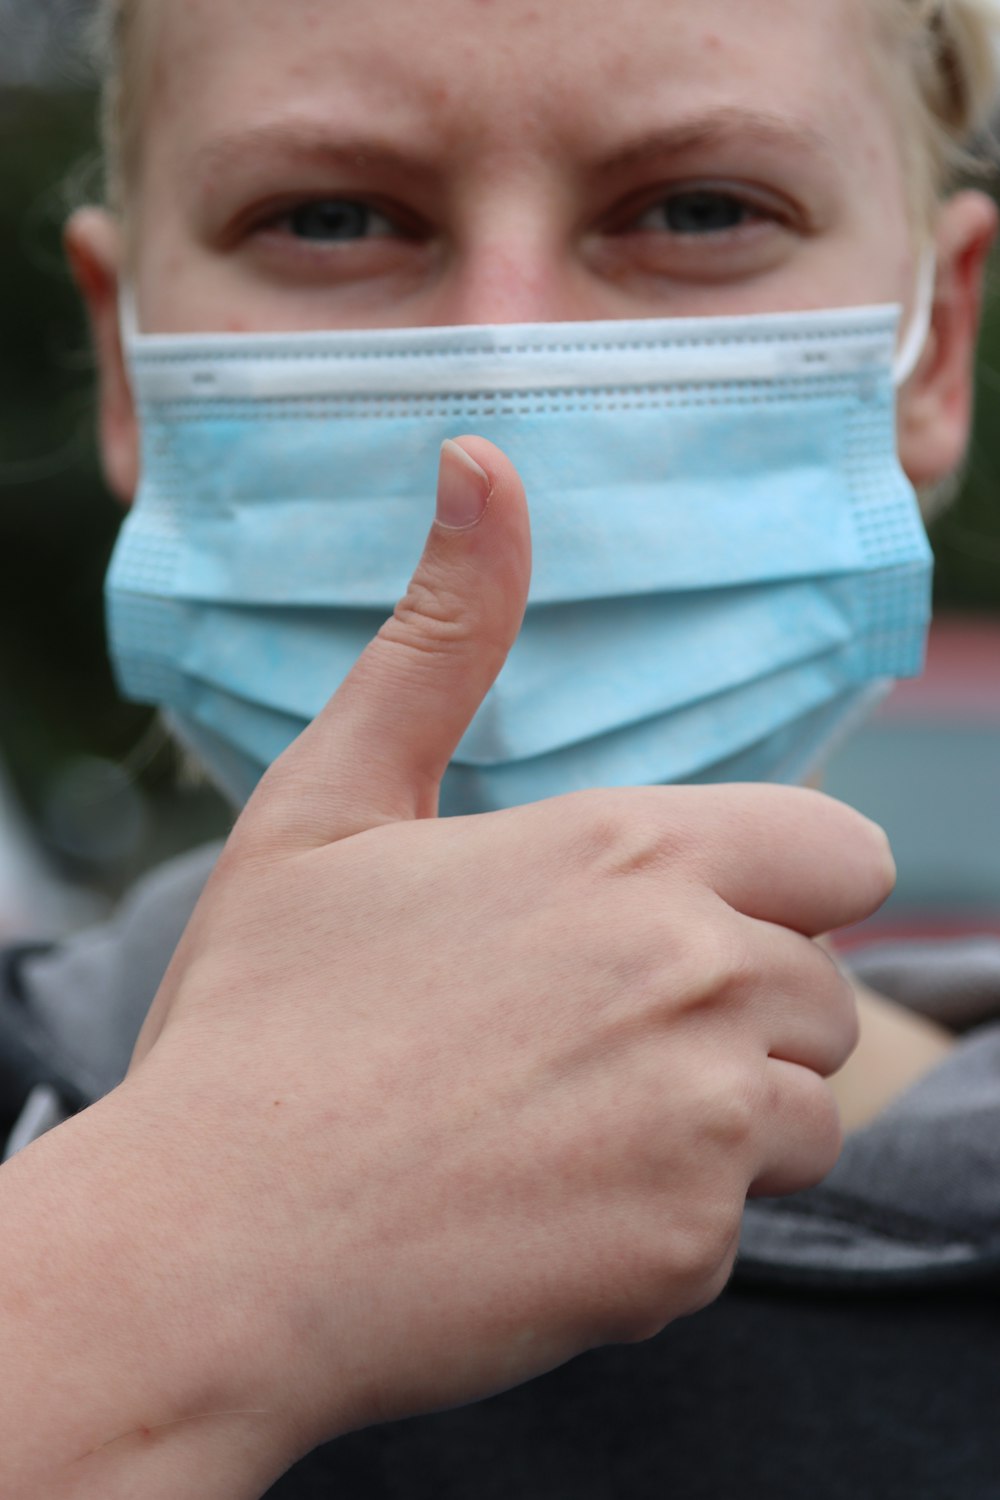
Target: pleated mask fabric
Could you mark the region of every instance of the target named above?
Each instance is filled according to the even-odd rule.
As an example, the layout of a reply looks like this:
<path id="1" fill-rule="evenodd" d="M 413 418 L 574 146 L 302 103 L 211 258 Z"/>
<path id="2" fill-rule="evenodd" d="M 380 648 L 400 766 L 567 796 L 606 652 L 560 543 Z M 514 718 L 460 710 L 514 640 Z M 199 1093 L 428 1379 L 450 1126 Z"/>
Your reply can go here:
<path id="1" fill-rule="evenodd" d="M 895 427 L 897 307 L 864 308 L 741 317 L 272 335 L 128 335 L 127 352 L 143 437 L 142 483 L 112 559 L 107 594 L 112 655 L 123 692 L 160 708 L 236 803 L 330 697 L 405 590 L 431 523 L 440 442 L 460 432 L 479 432 L 506 450 L 524 478 L 532 521 L 534 568 L 525 625 L 502 673 L 459 746 L 442 788 L 442 812 L 487 811 L 587 787 L 722 780 L 799 780 L 893 679 L 921 671 L 930 600 L 931 556 L 915 496 L 897 461 Z"/>

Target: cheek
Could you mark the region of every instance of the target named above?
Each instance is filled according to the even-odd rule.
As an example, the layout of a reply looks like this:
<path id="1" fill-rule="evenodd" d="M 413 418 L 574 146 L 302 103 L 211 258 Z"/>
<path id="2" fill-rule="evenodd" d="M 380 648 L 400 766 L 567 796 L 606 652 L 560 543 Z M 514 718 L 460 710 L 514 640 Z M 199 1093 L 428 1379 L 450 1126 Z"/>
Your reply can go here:
<path id="1" fill-rule="evenodd" d="M 183 239 L 180 227 L 168 208 L 161 214 L 159 225 L 155 231 L 149 226 L 153 215 L 151 204 L 136 229 L 135 278 L 136 303 L 140 330 L 145 333 L 175 334 L 222 329 L 225 325 L 220 320 L 220 294 L 225 292 L 225 278 L 220 276 L 221 267 L 213 268 L 212 259 L 195 244 Z M 245 331 L 233 323 L 231 331 Z"/>

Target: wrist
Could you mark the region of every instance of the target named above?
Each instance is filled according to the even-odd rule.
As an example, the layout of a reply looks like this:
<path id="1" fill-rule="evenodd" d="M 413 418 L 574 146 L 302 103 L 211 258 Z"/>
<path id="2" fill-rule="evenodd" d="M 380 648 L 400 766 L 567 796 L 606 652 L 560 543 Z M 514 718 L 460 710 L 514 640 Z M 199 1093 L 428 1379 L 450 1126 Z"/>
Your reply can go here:
<path id="1" fill-rule="evenodd" d="M 298 1456 L 283 1421 L 268 1408 L 266 1373 L 260 1368 L 251 1317 L 227 1284 L 239 1271 L 222 1263 L 220 1243 L 193 1131 L 180 1132 L 137 1079 L 36 1143 L 0 1171 L 0 1201 L 5 1227 L 0 1266 L 5 1293 L 0 1316 L 0 1364 L 7 1362 L 5 1389 L 17 1389 L 0 1420 L 0 1444 L 12 1482 L 11 1500 L 39 1495 L 112 1498 L 141 1492 L 147 1500 L 256 1496 Z M 212 1488 L 211 1475 L 217 1470 L 221 1488 Z"/>

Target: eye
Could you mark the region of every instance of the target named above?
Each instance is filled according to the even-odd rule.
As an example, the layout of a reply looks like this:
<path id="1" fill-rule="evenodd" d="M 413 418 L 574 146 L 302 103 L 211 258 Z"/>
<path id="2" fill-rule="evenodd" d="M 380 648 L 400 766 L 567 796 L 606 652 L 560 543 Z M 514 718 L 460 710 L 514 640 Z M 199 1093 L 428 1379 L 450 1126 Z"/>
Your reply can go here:
<path id="1" fill-rule="evenodd" d="M 300 240 L 316 243 L 344 243 L 396 234 L 397 230 L 387 217 L 366 203 L 347 199 L 323 199 L 302 204 L 283 216 L 276 225 Z"/>
<path id="2" fill-rule="evenodd" d="M 689 237 L 718 235 L 734 231 L 759 220 L 762 216 L 761 211 L 730 193 L 706 189 L 691 189 L 671 194 L 647 210 L 634 224 L 635 230 L 666 232 L 676 235 Z"/>

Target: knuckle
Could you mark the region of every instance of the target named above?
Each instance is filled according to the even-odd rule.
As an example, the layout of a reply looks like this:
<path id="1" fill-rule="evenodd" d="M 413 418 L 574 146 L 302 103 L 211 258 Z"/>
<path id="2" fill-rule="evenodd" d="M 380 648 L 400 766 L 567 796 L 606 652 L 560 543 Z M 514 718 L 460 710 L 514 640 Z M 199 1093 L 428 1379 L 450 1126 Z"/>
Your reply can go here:
<path id="1" fill-rule="evenodd" d="M 406 592 L 354 670 L 360 674 L 377 662 L 381 671 L 394 653 L 397 658 L 396 671 L 406 674 L 411 663 L 459 656 L 474 659 L 480 671 L 495 676 L 503 665 L 511 644 L 504 612 L 490 607 L 478 582 L 461 569 L 442 570 L 439 577 L 425 566 L 413 576 Z"/>
<path id="2" fill-rule="evenodd" d="M 397 604 L 392 615 L 379 632 L 379 639 L 388 644 L 405 647 L 418 653 L 429 652 L 436 654 L 441 650 L 469 640 L 471 631 L 463 597 L 459 592 L 438 581 L 431 582 L 417 575 L 411 581 L 405 595 Z"/>
<path id="3" fill-rule="evenodd" d="M 673 927 L 669 942 L 665 943 L 662 917 L 652 938 L 660 955 L 660 985 L 679 1011 L 733 1006 L 754 987 L 757 965 L 748 936 L 723 902 L 719 901 L 706 910 L 690 909 L 680 914 Z"/>
<path id="4" fill-rule="evenodd" d="M 743 1200 L 738 1208 L 728 1219 L 729 1233 L 720 1232 L 713 1244 L 714 1254 L 705 1257 L 701 1274 L 691 1285 L 686 1311 L 692 1313 L 700 1310 L 716 1300 L 723 1292 L 731 1277 L 737 1253 L 742 1221 Z"/>
<path id="5" fill-rule="evenodd" d="M 790 1122 L 787 1137 L 788 1150 L 792 1152 L 796 1171 L 795 1190 L 816 1186 L 825 1178 L 836 1164 L 842 1150 L 844 1137 L 841 1116 L 833 1091 L 818 1073 L 804 1068 L 785 1078 L 782 1114 Z M 787 1094 L 794 1078 L 795 1094 Z"/>
<path id="6" fill-rule="evenodd" d="M 628 1014 L 655 1017 L 658 1025 L 674 1025 L 686 1018 L 715 1028 L 722 1018 L 736 1015 L 755 988 L 755 961 L 730 912 L 719 902 L 717 911 L 703 912 L 698 901 L 676 903 L 668 914 L 659 895 L 620 889 L 599 896 L 589 920 L 580 927 L 576 940 L 580 957 L 586 959 L 588 972 L 611 983 L 614 994 L 628 997 Z"/>
<path id="7" fill-rule="evenodd" d="M 576 829 L 583 853 L 590 863 L 614 872 L 622 865 L 627 865 L 641 850 L 643 841 L 637 818 L 628 800 L 617 794 L 604 792 L 584 792 L 573 795 L 574 810 L 580 814 Z"/>
<path id="8" fill-rule="evenodd" d="M 665 819 L 662 797 L 653 796 L 654 789 L 631 788 L 614 791 L 591 791 L 572 794 L 567 800 L 573 803 L 576 816 L 576 833 L 581 857 L 609 878 L 676 870 L 690 843 L 686 820 L 680 817 Z"/>
<path id="9" fill-rule="evenodd" d="M 829 1038 L 832 1051 L 832 1063 L 830 1071 L 836 1071 L 854 1051 L 860 1039 L 860 1019 L 855 988 L 850 978 L 841 968 L 835 957 L 818 942 L 811 941 L 811 952 L 818 965 L 814 982 L 804 975 L 803 991 L 817 995 L 817 1013 Z"/>
<path id="10" fill-rule="evenodd" d="M 620 889 L 602 898 L 577 940 L 588 960 L 589 972 L 611 979 L 616 994 L 629 996 L 629 1015 L 645 1014 L 669 1026 L 688 1020 L 708 1027 L 717 1038 L 721 1027 L 739 1016 L 760 985 L 759 964 L 740 922 L 722 902 L 714 899 L 709 910 L 701 900 L 679 901 L 668 914 L 658 893 L 652 896 L 644 892 L 638 901 L 628 890 Z"/>
<path id="11" fill-rule="evenodd" d="M 672 1236 L 670 1272 L 681 1288 L 685 1310 L 690 1311 L 707 1304 L 722 1290 L 731 1271 L 739 1236 L 745 1195 L 733 1192 L 731 1199 L 717 1193 L 702 1203 L 682 1232 Z"/>
<path id="12" fill-rule="evenodd" d="M 854 984 L 820 940 L 802 939 L 799 957 L 789 973 L 783 1015 L 795 1015 L 812 1044 L 810 1066 L 825 1076 L 839 1070 L 857 1047 L 860 1037 L 860 1020 Z"/>
<path id="13" fill-rule="evenodd" d="M 861 1035 L 861 1025 L 856 993 L 853 984 L 845 974 L 837 969 L 837 976 L 839 983 L 839 1003 L 835 1006 L 834 1015 L 839 1024 L 839 1034 L 837 1040 L 837 1046 L 841 1055 L 837 1067 L 842 1066 L 858 1047 Z"/>
<path id="14" fill-rule="evenodd" d="M 689 1204 L 683 1221 L 658 1219 L 651 1227 L 648 1246 L 634 1256 L 629 1268 L 627 1295 L 619 1294 L 613 1325 L 602 1330 L 604 1341 L 635 1345 L 656 1337 L 670 1321 L 703 1308 L 722 1292 L 731 1274 L 739 1238 L 743 1200 L 734 1194 L 732 1204 L 725 1204 L 719 1197 Z"/>
<path id="15" fill-rule="evenodd" d="M 752 929 L 745 921 L 733 916 L 730 909 L 720 900 L 713 910 L 712 918 L 704 921 L 705 930 L 702 936 L 702 949 L 708 947 L 714 961 L 716 993 L 728 996 L 741 995 L 754 988 L 760 977 L 761 958 L 752 941 Z"/>
<path id="16" fill-rule="evenodd" d="M 703 1093 L 703 1129 L 707 1144 L 717 1153 L 734 1162 L 741 1160 L 751 1152 L 759 1129 L 762 1103 L 760 1083 L 750 1078 L 747 1072 L 730 1064 L 726 1066 L 715 1066 Z"/>
<path id="17" fill-rule="evenodd" d="M 828 1085 L 817 1075 L 813 1074 L 812 1096 L 809 1104 L 810 1164 L 806 1185 L 816 1185 L 826 1177 L 836 1164 L 843 1146 L 844 1134 L 840 1112 L 834 1096 Z"/>

